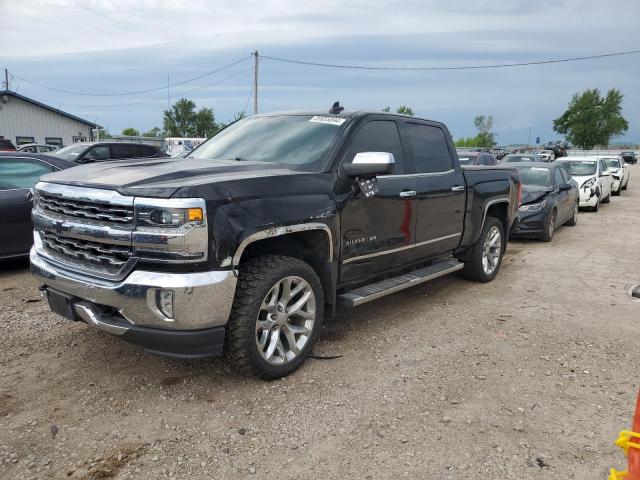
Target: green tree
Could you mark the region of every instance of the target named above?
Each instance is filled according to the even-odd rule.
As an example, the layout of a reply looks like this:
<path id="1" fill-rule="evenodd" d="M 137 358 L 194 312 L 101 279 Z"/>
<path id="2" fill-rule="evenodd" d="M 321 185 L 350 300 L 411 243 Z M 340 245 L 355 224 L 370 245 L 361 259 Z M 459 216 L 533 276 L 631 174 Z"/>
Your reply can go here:
<path id="1" fill-rule="evenodd" d="M 413 110 L 409 107 L 405 105 L 402 105 L 396 109 L 396 111 L 398 114 L 402 114 L 406 115 L 413 116 L 414 114 Z"/>
<path id="2" fill-rule="evenodd" d="M 148 131 L 143 133 L 143 136 L 148 137 L 160 137 L 164 136 L 164 132 L 158 127 L 156 126 L 154 127 Z"/>
<path id="3" fill-rule="evenodd" d="M 112 136 L 107 128 L 103 127 L 98 127 L 99 133 L 99 137 L 102 141 L 102 139 L 107 139 L 112 138 Z"/>
<path id="4" fill-rule="evenodd" d="M 586 150 L 591 149 L 598 145 L 607 146 L 612 136 L 621 134 L 628 130 L 628 121 L 621 115 L 623 95 L 618 89 L 610 89 L 603 99 L 598 88 L 587 90 L 581 94 L 575 94 L 572 98 L 567 109 L 562 116 L 554 120 L 554 131 L 565 135 L 569 142 Z"/>
<path id="5" fill-rule="evenodd" d="M 196 112 L 196 105 L 193 101 L 182 98 L 172 105 L 171 109 L 164 112 L 163 126 L 166 136 L 173 137 L 186 137 L 209 136 L 215 133 L 218 129 L 212 109 L 204 108 Z"/>
<path id="6" fill-rule="evenodd" d="M 491 130 L 493 127 L 493 117 L 489 115 L 490 116 L 479 115 L 474 118 L 474 124 L 479 132 L 476 136 L 472 137 L 458 139 L 455 143 L 455 147 L 478 147 L 490 149 L 496 145 L 495 134 Z"/>
<path id="7" fill-rule="evenodd" d="M 381 110 L 384 112 L 390 112 L 390 107 L 388 106 L 384 108 Z"/>
<path id="8" fill-rule="evenodd" d="M 122 130 L 122 135 L 129 136 L 139 136 L 140 134 L 138 130 L 134 128 L 130 127 Z"/>

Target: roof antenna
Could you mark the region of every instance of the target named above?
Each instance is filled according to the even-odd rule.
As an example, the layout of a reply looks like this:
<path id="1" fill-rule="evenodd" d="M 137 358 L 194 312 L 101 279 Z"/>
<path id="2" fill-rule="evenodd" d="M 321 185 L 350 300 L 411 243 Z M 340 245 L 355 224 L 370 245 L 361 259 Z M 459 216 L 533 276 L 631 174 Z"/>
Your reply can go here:
<path id="1" fill-rule="evenodd" d="M 340 105 L 339 101 L 336 101 L 331 108 L 329 112 L 329 113 L 334 114 L 338 114 L 344 110 L 344 107 L 340 106 Z"/>

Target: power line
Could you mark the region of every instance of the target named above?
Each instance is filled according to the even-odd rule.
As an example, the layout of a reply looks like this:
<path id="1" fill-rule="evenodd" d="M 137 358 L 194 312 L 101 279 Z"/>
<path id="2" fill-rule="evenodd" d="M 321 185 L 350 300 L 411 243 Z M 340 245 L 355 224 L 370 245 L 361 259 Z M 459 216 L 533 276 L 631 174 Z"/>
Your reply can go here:
<path id="1" fill-rule="evenodd" d="M 166 100 L 165 96 L 143 101 L 122 104 L 108 105 L 85 105 L 71 104 L 64 102 L 61 105 L 78 108 L 113 108 L 126 107 L 151 103 Z M 239 76 L 242 74 L 253 70 L 253 66 L 249 68 L 244 69 L 233 74 L 218 80 L 174 95 L 173 97 L 185 95 L 223 82 Z"/>
<path id="2" fill-rule="evenodd" d="M 251 88 L 243 109 L 242 112 L 243 116 L 245 114 L 254 91 L 255 85 L 255 78 L 254 76 L 254 80 L 251 85 Z"/>
<path id="3" fill-rule="evenodd" d="M 60 93 L 83 96 L 107 97 L 116 96 L 125 96 L 134 95 L 168 89 L 168 88 L 185 84 L 217 73 L 248 60 L 252 56 L 246 56 L 238 60 L 211 71 L 182 81 L 160 87 L 149 89 L 136 91 L 117 93 L 98 93 L 78 92 L 52 87 L 30 80 L 18 75 L 13 74 L 14 78 L 18 79 L 35 86 Z"/>
<path id="4" fill-rule="evenodd" d="M 558 59 L 537 61 L 484 65 L 458 66 L 428 67 L 405 67 L 377 66 L 352 65 L 323 63 L 292 59 L 262 55 L 259 58 L 275 61 L 303 65 L 331 68 L 348 69 L 373 70 L 404 71 L 427 71 L 450 70 L 485 69 L 501 68 L 570 62 L 634 54 L 640 53 L 640 49 L 631 51 L 619 52 L 596 55 Z"/>

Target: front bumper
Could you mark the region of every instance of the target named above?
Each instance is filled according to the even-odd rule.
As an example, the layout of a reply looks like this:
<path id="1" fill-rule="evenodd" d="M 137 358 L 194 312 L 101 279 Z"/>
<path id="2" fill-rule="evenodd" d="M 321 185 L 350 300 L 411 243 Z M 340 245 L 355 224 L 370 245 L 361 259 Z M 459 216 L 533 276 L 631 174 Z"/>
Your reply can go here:
<path id="1" fill-rule="evenodd" d="M 523 237 L 538 236 L 545 232 L 546 225 L 547 209 L 545 208 L 536 212 L 518 212 L 518 220 L 512 229 L 510 235 L 514 237 Z"/>
<path id="2" fill-rule="evenodd" d="M 80 275 L 49 263 L 39 255 L 34 247 L 30 252 L 31 270 L 46 288 L 66 294 L 72 299 L 72 308 L 78 318 L 97 328 L 120 336 L 125 340 L 140 345 L 153 352 L 184 357 L 193 357 L 215 355 L 221 352 L 224 335 L 224 326 L 228 320 L 234 296 L 237 279 L 233 270 L 213 271 L 179 274 L 144 271 L 135 271 L 122 281 L 113 282 Z M 173 291 L 173 319 L 163 313 L 159 303 L 159 291 Z M 212 342 L 216 348 L 207 349 L 207 344 Z"/>
<path id="3" fill-rule="evenodd" d="M 579 190 L 579 207 L 594 207 L 598 202 L 598 197 L 593 189 L 589 188 L 585 189 L 581 187 Z"/>

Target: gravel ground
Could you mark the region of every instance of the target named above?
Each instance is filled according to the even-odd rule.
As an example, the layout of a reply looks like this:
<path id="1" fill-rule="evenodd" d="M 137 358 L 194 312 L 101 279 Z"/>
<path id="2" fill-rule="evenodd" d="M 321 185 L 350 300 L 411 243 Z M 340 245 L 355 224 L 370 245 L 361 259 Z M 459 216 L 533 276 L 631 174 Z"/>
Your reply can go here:
<path id="1" fill-rule="evenodd" d="M 640 241 L 640 218 L 638 214 L 640 171 L 636 166 L 630 188 L 597 213 L 580 212 L 578 226 L 560 228 L 551 244 L 534 241 L 512 241 L 498 278 L 490 284 L 476 284 L 451 276 L 387 297 L 354 310 L 340 310 L 316 346 L 316 355 L 342 355 L 332 360 L 311 359 L 290 377 L 270 383 L 238 377 L 221 360 L 181 361 L 145 355 L 141 350 L 82 324 L 72 324 L 50 313 L 24 263 L 3 264 L 0 272 L 0 479 L 170 478 L 201 479 L 218 478 L 340 479 L 344 478 L 497 479 L 605 479 L 610 467 L 623 467 L 624 456 L 612 443 L 620 429 L 629 428 L 637 390 L 640 304 L 632 301 L 627 290 L 640 282 L 640 250 L 630 247 Z"/>

